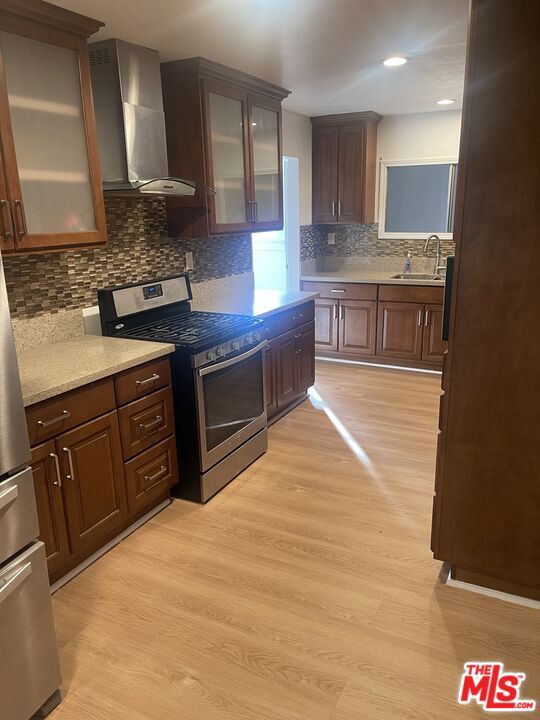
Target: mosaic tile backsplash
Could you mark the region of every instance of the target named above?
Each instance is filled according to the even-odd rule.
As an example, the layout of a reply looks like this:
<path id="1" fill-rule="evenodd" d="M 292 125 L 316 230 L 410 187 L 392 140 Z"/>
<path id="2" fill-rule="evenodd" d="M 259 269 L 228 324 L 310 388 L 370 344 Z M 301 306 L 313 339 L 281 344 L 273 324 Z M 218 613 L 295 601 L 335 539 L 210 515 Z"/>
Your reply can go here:
<path id="1" fill-rule="evenodd" d="M 252 271 L 251 238 L 249 234 L 231 235 L 194 239 L 174 239 L 167 237 L 165 204 L 163 199 L 128 200 L 116 198 L 106 200 L 108 243 L 105 248 L 99 249 L 4 258 L 5 274 L 11 313 L 14 318 L 31 318 L 65 309 L 75 309 L 97 304 L 97 289 L 162 276 L 184 271 L 184 253 L 193 251 L 194 271 L 190 271 L 190 279 L 193 283 Z"/>
<path id="2" fill-rule="evenodd" d="M 302 226 L 300 235 L 301 261 L 328 256 L 348 258 L 356 256 L 369 257 L 399 257 L 404 258 L 410 250 L 412 257 L 435 258 L 435 246 L 431 244 L 428 253 L 424 256 L 423 251 L 424 240 L 393 240 L 377 239 L 378 229 L 376 224 L 370 225 L 316 225 Z M 441 245 L 441 258 L 454 253 L 455 245 L 452 240 L 442 240 Z M 327 236 L 329 232 L 336 232 L 336 245 L 328 245 Z"/>

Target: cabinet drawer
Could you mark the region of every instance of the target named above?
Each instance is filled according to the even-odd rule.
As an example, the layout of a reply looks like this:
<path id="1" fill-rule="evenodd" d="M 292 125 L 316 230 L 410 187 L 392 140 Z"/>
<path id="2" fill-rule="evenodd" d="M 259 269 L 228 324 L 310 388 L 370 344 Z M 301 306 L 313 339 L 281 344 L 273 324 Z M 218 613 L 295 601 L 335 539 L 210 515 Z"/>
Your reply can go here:
<path id="1" fill-rule="evenodd" d="M 423 286 L 387 285 L 379 285 L 379 301 L 402 302 L 440 304 L 442 305 L 443 301 L 444 287 Z"/>
<path id="2" fill-rule="evenodd" d="M 275 318 L 275 335 L 278 336 L 314 320 L 314 301 L 309 302 L 298 306 L 279 314 Z"/>
<path id="3" fill-rule="evenodd" d="M 321 298 L 343 299 L 364 300 L 377 300 L 377 284 L 355 283 L 340 283 L 304 281 L 301 288 L 305 291 L 318 292 Z"/>
<path id="4" fill-rule="evenodd" d="M 26 408 L 26 417 L 30 442 L 32 446 L 108 412 L 115 408 L 115 395 L 112 377 L 102 381 L 90 384 L 81 388 Z"/>
<path id="5" fill-rule="evenodd" d="M 38 536 L 39 531 L 32 475 L 32 469 L 27 469 L 3 481 L 0 485 L 0 564 L 16 553 L 21 548 L 28 544 Z"/>
<path id="6" fill-rule="evenodd" d="M 125 464 L 125 476 L 128 500 L 128 508 L 130 513 L 138 512 L 147 506 L 178 482 L 178 473 L 176 443 L 176 438 L 173 436 L 147 450 Z"/>
<path id="7" fill-rule="evenodd" d="M 171 389 L 165 388 L 137 401 L 131 403 L 118 410 L 121 441 L 124 460 L 127 460 L 158 442 L 174 432 L 173 407 L 173 399 Z"/>
<path id="8" fill-rule="evenodd" d="M 116 375 L 114 379 L 117 402 L 119 406 L 140 398 L 163 387 L 169 386 L 171 382 L 170 363 L 168 357 L 160 360 L 144 364 L 130 369 Z"/>

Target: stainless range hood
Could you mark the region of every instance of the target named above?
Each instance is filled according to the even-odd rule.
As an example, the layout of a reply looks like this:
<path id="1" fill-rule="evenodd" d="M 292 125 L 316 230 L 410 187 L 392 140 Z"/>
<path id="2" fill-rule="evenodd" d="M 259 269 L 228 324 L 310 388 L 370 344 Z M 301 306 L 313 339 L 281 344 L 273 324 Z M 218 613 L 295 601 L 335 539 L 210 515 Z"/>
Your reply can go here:
<path id="1" fill-rule="evenodd" d="M 117 39 L 112 39 L 90 44 L 89 51 L 92 82 L 103 186 L 107 194 L 136 197 L 153 196 L 192 196 L 196 193 L 215 193 L 211 189 L 190 179 L 169 177 L 168 170 L 159 56 L 157 51 Z"/>

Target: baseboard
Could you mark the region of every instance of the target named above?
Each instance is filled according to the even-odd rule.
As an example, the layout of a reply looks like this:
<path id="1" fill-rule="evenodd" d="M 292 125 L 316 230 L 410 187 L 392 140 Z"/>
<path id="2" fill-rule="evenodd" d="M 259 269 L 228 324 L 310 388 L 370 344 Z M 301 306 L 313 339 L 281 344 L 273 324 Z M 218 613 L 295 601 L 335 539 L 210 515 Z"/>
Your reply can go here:
<path id="1" fill-rule="evenodd" d="M 450 572 L 446 580 L 446 585 L 460 589 L 472 592 L 496 599 L 522 606 L 534 609 L 540 610 L 540 602 L 532 599 L 508 593 L 452 578 Z"/>
<path id="2" fill-rule="evenodd" d="M 114 547 L 160 512 L 171 504 L 172 500 L 167 499 L 152 509 L 123 531 L 71 570 L 57 581 L 51 585 L 50 591 L 52 595 L 63 586 L 82 572 L 97 560 Z"/>
<path id="3" fill-rule="evenodd" d="M 352 365 L 357 365 L 387 369 L 394 369 L 407 371 L 411 372 L 432 374 L 440 376 L 442 375 L 442 370 L 437 370 L 425 368 L 421 368 L 379 363 L 367 361 L 362 361 L 349 359 L 337 358 L 316 355 L 315 360 L 320 361 L 331 362 Z"/>

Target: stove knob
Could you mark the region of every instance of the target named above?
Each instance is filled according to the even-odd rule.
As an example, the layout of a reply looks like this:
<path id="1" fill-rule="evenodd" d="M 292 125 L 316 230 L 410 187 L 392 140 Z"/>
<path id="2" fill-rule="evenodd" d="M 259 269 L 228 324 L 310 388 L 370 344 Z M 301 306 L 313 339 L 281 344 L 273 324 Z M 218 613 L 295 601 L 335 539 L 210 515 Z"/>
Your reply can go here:
<path id="1" fill-rule="evenodd" d="M 210 361 L 214 360 L 214 354 L 212 351 L 208 351 L 206 354 L 206 359 Z"/>
<path id="2" fill-rule="evenodd" d="M 232 350 L 236 350 L 239 349 L 240 346 L 239 341 L 236 340 L 231 342 L 231 348 Z"/>
<path id="3" fill-rule="evenodd" d="M 217 347 L 215 351 L 216 356 L 219 357 L 223 356 L 223 348 L 221 347 Z"/>

